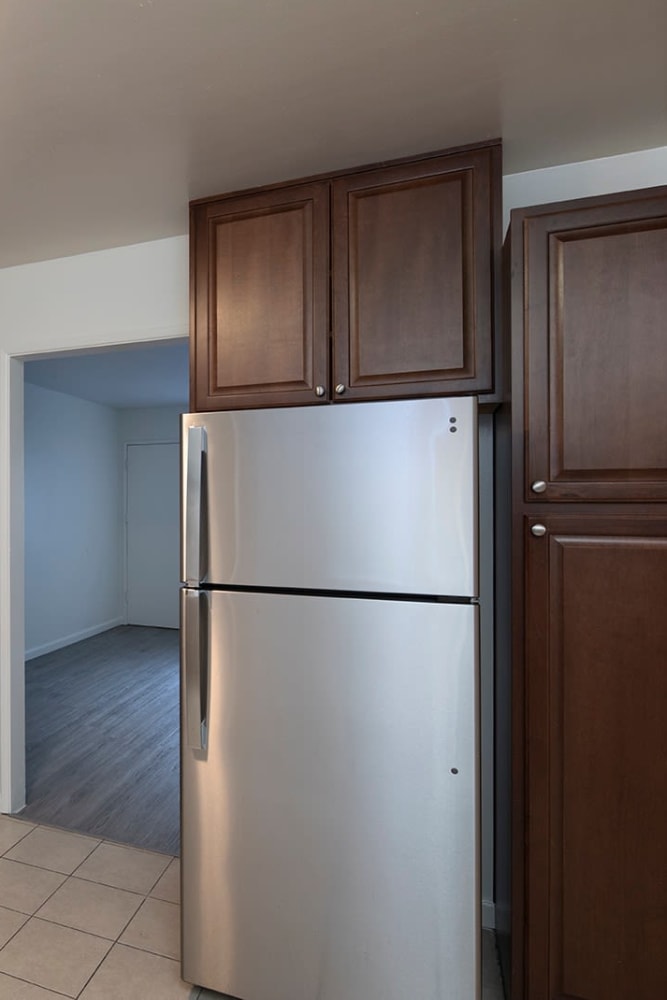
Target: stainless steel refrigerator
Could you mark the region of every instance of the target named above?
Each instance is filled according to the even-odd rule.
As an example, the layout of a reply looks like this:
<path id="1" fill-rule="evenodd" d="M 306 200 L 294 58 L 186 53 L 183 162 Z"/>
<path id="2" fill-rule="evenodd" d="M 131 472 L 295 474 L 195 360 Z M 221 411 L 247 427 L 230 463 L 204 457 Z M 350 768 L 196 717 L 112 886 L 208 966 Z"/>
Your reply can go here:
<path id="1" fill-rule="evenodd" d="M 480 996 L 480 929 L 478 801 L 477 412 L 474 398 L 459 398 L 185 415 L 182 424 L 182 823 L 183 978 L 243 1000 L 473 1000 Z"/>

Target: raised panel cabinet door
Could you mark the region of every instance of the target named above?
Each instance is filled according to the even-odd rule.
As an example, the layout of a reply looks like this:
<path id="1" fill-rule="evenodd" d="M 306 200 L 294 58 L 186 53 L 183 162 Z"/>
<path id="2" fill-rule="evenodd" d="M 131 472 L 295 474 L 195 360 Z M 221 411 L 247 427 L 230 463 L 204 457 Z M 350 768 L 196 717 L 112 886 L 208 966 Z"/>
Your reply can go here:
<path id="1" fill-rule="evenodd" d="M 329 184 L 321 182 L 192 204 L 191 209 L 191 406 L 195 411 L 322 402 L 328 395 L 329 279 Z"/>
<path id="2" fill-rule="evenodd" d="M 571 500 L 646 501 L 667 499 L 667 224 L 667 188 L 661 188 L 513 212 L 514 344 L 522 356 L 515 359 L 514 386 L 525 384 L 524 411 L 517 416 L 525 425 L 525 495 L 527 500 Z"/>
<path id="3" fill-rule="evenodd" d="M 500 176 L 500 145 L 492 146 L 341 177 L 333 181 L 333 272 L 334 396 L 341 400 L 487 391 L 493 389 L 493 352 L 494 276 L 499 236 L 495 222 Z"/>
<path id="4" fill-rule="evenodd" d="M 526 518 L 525 703 L 525 1000 L 554 1000 L 561 997 L 591 1000 L 652 1000 L 667 993 L 667 517 L 573 515 L 550 515 L 539 522 L 546 532 L 535 537 L 536 518 Z"/>

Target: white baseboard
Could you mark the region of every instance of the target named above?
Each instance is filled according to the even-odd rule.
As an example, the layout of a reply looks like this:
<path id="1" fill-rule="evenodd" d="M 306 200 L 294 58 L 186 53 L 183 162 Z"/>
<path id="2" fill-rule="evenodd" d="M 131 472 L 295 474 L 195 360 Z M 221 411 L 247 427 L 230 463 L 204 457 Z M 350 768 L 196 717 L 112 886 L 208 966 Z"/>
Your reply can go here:
<path id="1" fill-rule="evenodd" d="M 30 660 L 39 656 L 52 652 L 101 633 L 125 623 L 124 617 L 119 617 L 108 621 L 71 634 L 41 645 L 26 649 L 25 656 L 25 660 Z"/>
<path id="2" fill-rule="evenodd" d="M 488 929 L 495 929 L 495 905 L 493 901 L 487 900 L 482 900 L 482 927 Z"/>

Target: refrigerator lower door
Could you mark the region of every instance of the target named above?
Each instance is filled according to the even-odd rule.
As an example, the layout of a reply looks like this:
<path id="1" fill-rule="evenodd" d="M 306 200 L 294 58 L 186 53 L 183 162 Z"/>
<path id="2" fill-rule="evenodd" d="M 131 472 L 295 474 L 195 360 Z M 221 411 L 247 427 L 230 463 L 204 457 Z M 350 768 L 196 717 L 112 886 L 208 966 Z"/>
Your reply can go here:
<path id="1" fill-rule="evenodd" d="M 184 682 L 196 696 L 206 688 L 207 737 L 201 747 L 184 745 L 182 757 L 183 975 L 186 980 L 246 1000 L 470 1000 L 480 996 L 478 849 L 477 612 L 476 606 L 310 596 L 214 592 L 210 593 L 208 684 L 199 688 L 184 663 Z M 184 690 L 184 732 L 188 730 L 188 691 Z"/>

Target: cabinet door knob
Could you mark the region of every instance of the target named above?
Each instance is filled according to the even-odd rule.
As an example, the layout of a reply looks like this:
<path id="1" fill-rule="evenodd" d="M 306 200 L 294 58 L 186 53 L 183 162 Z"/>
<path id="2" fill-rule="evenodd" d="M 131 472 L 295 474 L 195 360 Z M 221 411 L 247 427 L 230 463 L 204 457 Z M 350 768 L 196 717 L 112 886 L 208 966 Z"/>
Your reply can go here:
<path id="1" fill-rule="evenodd" d="M 532 534 L 536 537 L 543 537 L 546 533 L 546 527 L 542 524 L 533 524 L 530 529 Z"/>
<path id="2" fill-rule="evenodd" d="M 316 396 L 321 397 L 325 396 L 325 387 L 322 385 L 317 385 L 315 389 L 315 392 Z"/>
<path id="3" fill-rule="evenodd" d="M 535 480 L 531 485 L 531 490 L 535 493 L 541 493 L 545 492 L 546 488 L 546 482 L 541 480 Z"/>
<path id="4" fill-rule="evenodd" d="M 341 395 L 345 392 L 345 385 L 340 383 L 336 385 L 335 390 L 336 394 Z"/>

